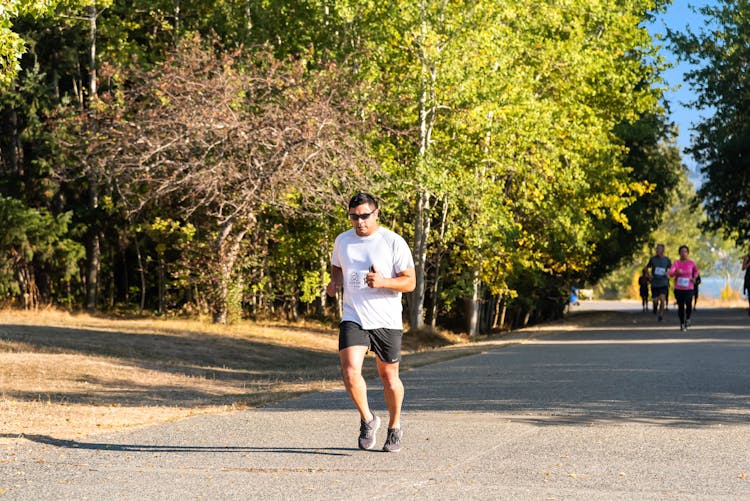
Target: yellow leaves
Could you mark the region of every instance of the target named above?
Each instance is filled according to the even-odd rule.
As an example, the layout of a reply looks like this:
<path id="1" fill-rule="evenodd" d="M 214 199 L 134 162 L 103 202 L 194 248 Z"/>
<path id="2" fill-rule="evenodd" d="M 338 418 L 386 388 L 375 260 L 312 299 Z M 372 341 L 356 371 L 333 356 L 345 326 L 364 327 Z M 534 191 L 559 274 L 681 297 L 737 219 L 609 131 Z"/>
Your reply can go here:
<path id="1" fill-rule="evenodd" d="M 652 192 L 655 190 L 656 186 L 648 181 L 641 181 L 639 182 L 633 182 L 628 185 L 629 191 L 639 197 Z"/>

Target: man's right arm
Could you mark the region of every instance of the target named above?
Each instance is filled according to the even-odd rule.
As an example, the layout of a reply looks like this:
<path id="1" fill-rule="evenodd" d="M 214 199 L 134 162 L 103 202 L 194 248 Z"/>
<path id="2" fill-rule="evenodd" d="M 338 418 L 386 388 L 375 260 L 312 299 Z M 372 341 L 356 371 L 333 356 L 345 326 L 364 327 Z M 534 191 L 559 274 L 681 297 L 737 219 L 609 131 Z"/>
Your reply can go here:
<path id="1" fill-rule="evenodd" d="M 326 292 L 329 296 L 334 297 L 341 288 L 343 283 L 343 273 L 342 268 L 332 265 L 331 268 L 331 279 L 328 284 L 326 288 Z"/>

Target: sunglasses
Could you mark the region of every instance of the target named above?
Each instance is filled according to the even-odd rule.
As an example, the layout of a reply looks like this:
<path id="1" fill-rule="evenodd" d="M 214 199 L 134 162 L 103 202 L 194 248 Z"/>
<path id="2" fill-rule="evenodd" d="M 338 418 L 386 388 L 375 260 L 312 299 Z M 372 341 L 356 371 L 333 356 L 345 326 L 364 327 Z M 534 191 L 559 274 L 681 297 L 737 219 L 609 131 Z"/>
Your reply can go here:
<path id="1" fill-rule="evenodd" d="M 371 215 L 377 211 L 377 209 L 369 213 L 359 214 L 355 214 L 349 213 L 348 215 L 349 219 L 353 221 L 357 221 L 358 219 L 363 220 L 367 220 Z"/>

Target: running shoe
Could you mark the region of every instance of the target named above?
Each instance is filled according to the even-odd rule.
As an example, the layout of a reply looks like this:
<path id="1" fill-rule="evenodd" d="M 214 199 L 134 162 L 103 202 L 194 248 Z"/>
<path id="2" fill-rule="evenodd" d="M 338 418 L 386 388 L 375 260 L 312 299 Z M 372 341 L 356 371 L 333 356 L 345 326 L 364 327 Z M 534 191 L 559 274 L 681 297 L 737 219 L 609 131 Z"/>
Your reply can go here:
<path id="1" fill-rule="evenodd" d="M 383 447 L 383 451 L 388 452 L 400 452 L 401 448 L 401 441 L 403 434 L 402 430 L 399 428 L 396 429 L 392 428 L 388 428 L 388 432 L 386 441 Z"/>
<path id="2" fill-rule="evenodd" d="M 680 331 L 683 332 L 684 332 L 688 329 L 687 328 L 685 323 L 681 323 L 680 327 Z"/>
<path id="3" fill-rule="evenodd" d="M 380 426 L 381 422 L 380 418 L 373 414 L 373 418 L 367 422 L 361 419 L 360 432 L 358 443 L 359 448 L 365 450 L 370 450 L 375 447 L 376 437 L 376 433 Z"/>
<path id="4" fill-rule="evenodd" d="M 685 323 L 686 328 L 691 326 L 691 319 L 687 319 Z"/>

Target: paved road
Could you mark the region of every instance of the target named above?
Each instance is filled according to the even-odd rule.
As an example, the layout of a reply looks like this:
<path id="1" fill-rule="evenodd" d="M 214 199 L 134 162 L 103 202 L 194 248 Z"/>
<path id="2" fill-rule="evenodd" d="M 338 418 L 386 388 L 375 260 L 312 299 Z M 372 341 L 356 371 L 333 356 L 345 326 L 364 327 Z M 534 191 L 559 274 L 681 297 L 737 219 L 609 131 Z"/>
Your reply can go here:
<path id="1" fill-rule="evenodd" d="M 529 338 L 520 344 L 489 346 L 485 353 L 414 370 L 403 375 L 406 387 L 404 450 L 399 455 L 356 450 L 357 418 L 343 391 L 335 391 L 310 395 L 268 408 L 204 417 L 76 442 L 63 442 L 44 437 L 31 437 L 12 457 L 0 455 L 0 499 L 382 499 L 647 499 L 749 499 L 750 491 L 750 320 L 744 310 L 698 310 L 692 330 L 680 334 L 673 312 L 659 325 L 651 314 L 619 312 L 603 324 L 569 331 L 519 334 Z M 371 387 L 375 410 L 385 408 L 374 383 Z"/>

